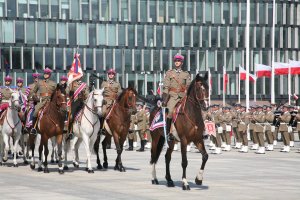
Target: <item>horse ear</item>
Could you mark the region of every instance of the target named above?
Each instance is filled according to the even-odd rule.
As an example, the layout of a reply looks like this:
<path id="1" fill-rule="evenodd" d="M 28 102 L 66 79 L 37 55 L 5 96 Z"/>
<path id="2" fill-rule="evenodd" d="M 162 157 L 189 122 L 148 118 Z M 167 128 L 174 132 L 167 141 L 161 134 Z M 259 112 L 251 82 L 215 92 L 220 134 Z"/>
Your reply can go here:
<path id="1" fill-rule="evenodd" d="M 60 88 L 60 84 L 58 82 L 57 85 L 56 90 L 59 90 Z"/>
<path id="2" fill-rule="evenodd" d="M 208 79 L 208 72 L 206 72 L 203 78 L 204 78 L 205 81 L 209 80 Z"/>

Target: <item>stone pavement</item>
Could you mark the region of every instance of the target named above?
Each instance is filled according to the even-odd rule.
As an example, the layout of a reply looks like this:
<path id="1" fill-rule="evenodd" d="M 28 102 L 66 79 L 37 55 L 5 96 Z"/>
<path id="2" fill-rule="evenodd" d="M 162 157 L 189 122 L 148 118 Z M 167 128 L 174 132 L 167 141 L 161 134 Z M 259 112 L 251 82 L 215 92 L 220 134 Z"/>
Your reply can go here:
<path id="1" fill-rule="evenodd" d="M 82 161 L 79 169 L 74 169 L 71 163 L 69 165 L 70 169 L 63 175 L 57 174 L 57 165 L 49 165 L 50 169 L 50 174 L 45 174 L 36 170 L 31 170 L 29 166 L 22 165 L 17 168 L 11 167 L 12 160 L 0 167 L 0 199 L 6 200 L 13 199 L 40 199 L 47 200 L 70 199 L 74 200 L 89 199 L 128 199 L 132 200 L 155 199 L 221 199 L 240 200 L 249 199 L 253 200 L 260 199 L 286 199 L 290 200 L 295 199 L 300 199 L 300 155 L 297 151 L 300 146 L 300 142 L 296 142 L 296 147 L 289 153 L 279 153 L 280 148 L 278 145 L 274 152 L 268 152 L 264 155 L 257 155 L 252 151 L 247 154 L 239 153 L 235 150 L 218 155 L 210 155 L 204 175 L 203 186 L 194 185 L 194 180 L 201 164 L 201 156 L 194 148 L 188 155 L 189 164 L 187 170 L 187 178 L 191 187 L 191 191 L 182 191 L 181 186 L 181 157 L 180 152 L 174 152 L 171 163 L 171 173 L 176 186 L 173 188 L 166 188 L 164 160 L 164 156 L 162 155 L 157 166 L 157 175 L 161 185 L 152 185 L 151 180 L 150 151 L 142 152 L 129 152 L 125 151 L 123 154 L 123 163 L 127 171 L 123 173 L 113 170 L 116 153 L 114 149 L 108 150 L 109 168 L 107 171 L 103 171 L 95 170 L 95 174 L 89 174 L 84 171 L 85 165 Z M 83 146 L 80 149 L 80 160 L 84 161 L 86 156 Z M 96 168 L 95 156 L 93 156 L 93 164 Z"/>

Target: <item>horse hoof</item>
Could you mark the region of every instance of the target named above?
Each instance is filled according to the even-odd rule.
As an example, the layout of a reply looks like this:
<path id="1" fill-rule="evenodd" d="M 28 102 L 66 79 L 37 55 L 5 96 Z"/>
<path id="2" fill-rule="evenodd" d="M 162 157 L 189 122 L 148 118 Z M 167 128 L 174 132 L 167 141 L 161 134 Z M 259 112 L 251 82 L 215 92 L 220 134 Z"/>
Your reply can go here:
<path id="1" fill-rule="evenodd" d="M 31 165 L 30 163 L 30 167 L 33 171 L 35 169 L 35 165 Z"/>
<path id="2" fill-rule="evenodd" d="M 58 170 L 59 174 L 64 174 L 64 170 L 59 170 L 61 169 Z"/>
<path id="3" fill-rule="evenodd" d="M 84 168 L 86 169 L 84 170 L 88 172 L 89 169 L 88 168 Z"/>
<path id="4" fill-rule="evenodd" d="M 29 164 L 27 160 L 25 160 L 24 163 L 26 165 L 28 165 Z"/>
<path id="5" fill-rule="evenodd" d="M 93 173 L 95 172 L 91 169 L 88 169 L 87 172 L 89 173 Z"/>
<path id="6" fill-rule="evenodd" d="M 75 168 L 79 168 L 79 164 L 77 164 L 74 162 L 73 161 L 73 165 Z"/>
<path id="7" fill-rule="evenodd" d="M 7 162 L 8 158 L 4 158 L 3 156 L 3 160 L 2 158 L 3 162 Z"/>
<path id="8" fill-rule="evenodd" d="M 159 185 L 159 183 L 157 179 L 153 179 L 152 182 L 153 185 Z"/>
<path id="9" fill-rule="evenodd" d="M 14 164 L 13 167 L 18 167 L 18 164 Z"/>
<path id="10" fill-rule="evenodd" d="M 108 168 L 108 164 L 109 163 L 105 162 L 104 161 L 103 166 L 106 170 Z"/>
<path id="11" fill-rule="evenodd" d="M 44 173 L 49 173 L 49 169 L 47 168 L 45 168 L 44 171 Z"/>
<path id="12" fill-rule="evenodd" d="M 120 167 L 116 166 L 115 165 L 114 170 L 119 170 L 119 168 Z"/>
<path id="13" fill-rule="evenodd" d="M 38 172 L 42 172 L 43 171 L 42 167 L 39 167 L 38 170 Z"/>
<path id="14" fill-rule="evenodd" d="M 50 162 L 53 164 L 55 161 L 52 159 Z"/>
<path id="15" fill-rule="evenodd" d="M 1 167 L 3 165 L 1 161 L 0 164 Z"/>
<path id="16" fill-rule="evenodd" d="M 59 160 L 56 160 L 56 163 L 59 163 Z"/>
<path id="17" fill-rule="evenodd" d="M 202 185 L 202 180 L 197 180 L 199 179 L 195 178 L 195 183 L 198 185 Z"/>
<path id="18" fill-rule="evenodd" d="M 69 170 L 68 166 L 66 164 L 63 168 L 63 170 Z"/>
<path id="19" fill-rule="evenodd" d="M 190 186 L 188 185 L 182 185 L 182 189 L 185 190 L 190 190 Z"/>
<path id="20" fill-rule="evenodd" d="M 170 187 L 175 187 L 174 183 L 171 179 L 171 181 L 167 181 L 167 186 Z"/>
<path id="21" fill-rule="evenodd" d="M 98 169 L 100 170 L 103 169 L 102 165 L 98 165 L 97 168 Z"/>
<path id="22" fill-rule="evenodd" d="M 13 153 L 12 152 L 10 149 L 8 152 L 9 155 Z"/>
<path id="23" fill-rule="evenodd" d="M 120 167 L 119 170 L 121 172 L 126 172 L 125 168 L 124 167 Z"/>

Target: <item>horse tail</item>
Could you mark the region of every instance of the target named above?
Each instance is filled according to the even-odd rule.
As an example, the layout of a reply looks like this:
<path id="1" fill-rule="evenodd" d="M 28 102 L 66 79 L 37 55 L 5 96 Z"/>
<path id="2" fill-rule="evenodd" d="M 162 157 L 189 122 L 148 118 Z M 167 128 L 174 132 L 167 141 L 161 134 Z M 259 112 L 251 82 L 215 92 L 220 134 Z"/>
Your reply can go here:
<path id="1" fill-rule="evenodd" d="M 158 139 L 156 148 L 153 146 L 152 145 L 151 154 L 151 159 L 150 164 L 156 164 L 158 160 L 162 150 L 165 142 L 165 138 L 164 137 L 159 134 L 161 133 L 153 133 L 158 135 L 156 136 L 160 138 Z M 152 136 L 153 138 L 153 134 L 151 134 Z M 151 143 L 153 144 L 153 142 Z M 153 149 L 154 147 L 155 149 Z"/>

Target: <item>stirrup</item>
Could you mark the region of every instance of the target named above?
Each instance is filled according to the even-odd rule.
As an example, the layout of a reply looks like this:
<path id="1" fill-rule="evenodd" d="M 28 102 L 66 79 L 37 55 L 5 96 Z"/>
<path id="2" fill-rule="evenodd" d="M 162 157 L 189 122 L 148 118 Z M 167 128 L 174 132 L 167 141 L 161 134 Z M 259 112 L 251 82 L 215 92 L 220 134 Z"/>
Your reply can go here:
<path id="1" fill-rule="evenodd" d="M 69 133 L 68 138 L 67 136 L 66 141 L 71 140 L 74 138 L 74 133 Z"/>
<path id="2" fill-rule="evenodd" d="M 36 137 L 37 133 L 37 132 L 35 128 L 32 128 L 30 132 L 30 134 L 35 135 Z"/>
<path id="3" fill-rule="evenodd" d="M 174 135 L 169 133 L 167 136 L 168 141 L 174 141 L 175 139 Z"/>

